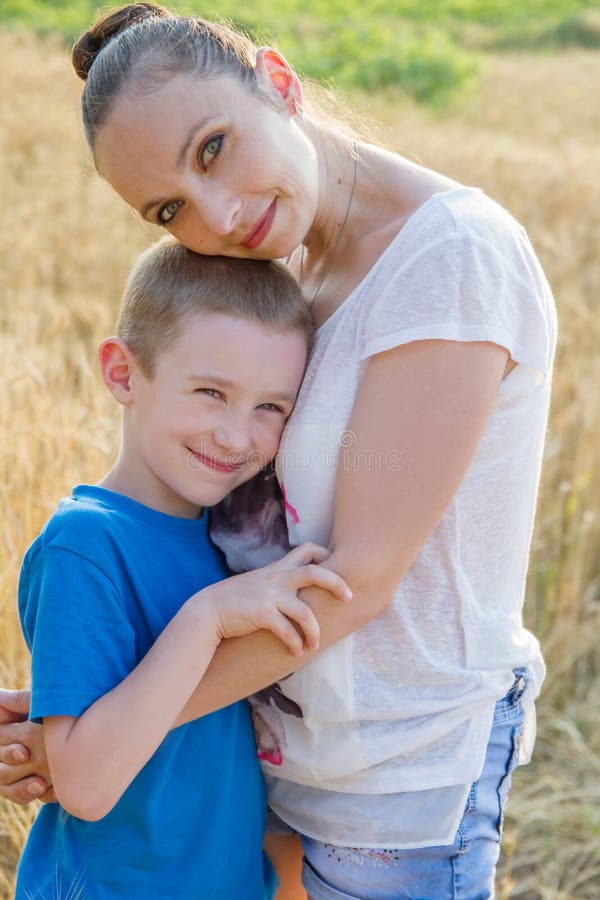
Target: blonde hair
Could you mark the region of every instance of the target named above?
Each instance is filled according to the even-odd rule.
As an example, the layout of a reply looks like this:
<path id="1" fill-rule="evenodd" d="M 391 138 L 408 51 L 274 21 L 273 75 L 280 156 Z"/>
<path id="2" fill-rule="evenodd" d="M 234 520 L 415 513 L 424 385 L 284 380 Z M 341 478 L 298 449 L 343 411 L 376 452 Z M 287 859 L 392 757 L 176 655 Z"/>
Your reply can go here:
<path id="1" fill-rule="evenodd" d="M 199 255 L 189 250 L 172 238 L 165 237 L 140 255 L 126 282 L 117 327 L 118 335 L 126 341 L 144 374 L 150 378 L 158 354 L 171 346 L 185 325 L 185 318 L 196 313 L 221 313 L 252 321 L 279 332 L 297 331 L 304 335 L 310 348 L 314 334 L 314 323 L 309 309 L 294 278 L 284 265 L 275 261 Z"/>

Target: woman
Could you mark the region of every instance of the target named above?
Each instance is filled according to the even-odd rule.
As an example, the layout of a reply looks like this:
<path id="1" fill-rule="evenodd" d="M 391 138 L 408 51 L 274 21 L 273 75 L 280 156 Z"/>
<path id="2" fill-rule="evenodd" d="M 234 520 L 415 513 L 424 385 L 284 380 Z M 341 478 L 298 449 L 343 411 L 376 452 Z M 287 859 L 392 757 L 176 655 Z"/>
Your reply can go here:
<path id="1" fill-rule="evenodd" d="M 480 898 L 492 896 L 505 798 L 514 766 L 530 758 L 534 719 L 533 702 L 545 673 L 538 643 L 522 626 L 521 610 L 549 400 L 557 322 L 550 290 L 522 227 L 485 195 L 349 135 L 303 109 L 303 86 L 282 55 L 209 23 L 181 18 L 151 4 L 134 4 L 99 22 L 74 48 L 74 65 L 86 82 L 83 99 L 84 125 L 99 172 L 138 213 L 199 253 L 260 258 L 287 258 L 320 327 L 298 403 L 281 445 L 279 468 L 291 544 L 308 539 L 331 546 L 330 565 L 353 587 L 354 602 L 341 610 L 315 588 L 301 593 L 318 615 L 323 652 L 300 670 L 266 633 L 226 642 L 178 723 L 261 690 L 260 722 L 274 725 L 262 753 L 275 831 L 302 835 L 305 886 L 313 900 L 340 898 Z M 45 788 L 34 725 L 0 725 L 3 794 L 19 799 L 30 785 Z M 29 762 L 11 765 L 32 749 Z"/>

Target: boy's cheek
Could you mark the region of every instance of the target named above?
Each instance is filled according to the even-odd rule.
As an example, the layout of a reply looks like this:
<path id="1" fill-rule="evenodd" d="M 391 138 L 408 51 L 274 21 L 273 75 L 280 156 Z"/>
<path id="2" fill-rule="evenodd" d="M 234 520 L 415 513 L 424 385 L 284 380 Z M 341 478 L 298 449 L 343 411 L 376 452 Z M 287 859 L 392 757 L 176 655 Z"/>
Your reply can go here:
<path id="1" fill-rule="evenodd" d="M 260 450 L 255 450 L 248 460 L 248 464 L 240 474 L 236 480 L 236 487 L 241 485 L 250 480 L 273 461 L 277 453 L 279 446 L 279 440 L 284 428 L 280 428 L 266 447 L 264 442 Z"/>
<path id="2" fill-rule="evenodd" d="M 272 441 L 269 446 L 264 455 L 266 457 L 264 465 L 265 465 L 272 461 L 277 454 L 284 429 L 285 421 L 276 428 L 274 432 Z"/>
<path id="3" fill-rule="evenodd" d="M 257 468 L 263 468 L 271 462 L 277 454 L 286 422 L 282 416 L 279 421 L 271 423 L 269 429 L 265 429 L 261 437 L 260 443 L 255 444 L 256 449 L 252 456 L 252 463 L 257 462 Z"/>

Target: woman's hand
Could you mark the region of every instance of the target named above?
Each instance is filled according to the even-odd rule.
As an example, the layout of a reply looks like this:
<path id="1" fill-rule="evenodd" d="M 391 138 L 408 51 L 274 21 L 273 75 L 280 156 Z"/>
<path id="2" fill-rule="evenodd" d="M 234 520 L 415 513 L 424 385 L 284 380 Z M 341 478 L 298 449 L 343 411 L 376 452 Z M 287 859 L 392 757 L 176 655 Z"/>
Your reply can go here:
<path id="1" fill-rule="evenodd" d="M 336 573 L 320 565 L 330 554 L 329 550 L 306 542 L 294 549 L 280 560 L 260 569 L 230 578 L 207 588 L 196 595 L 201 603 L 210 602 L 213 606 L 217 624 L 217 634 L 220 639 L 237 637 L 262 629 L 269 630 L 279 638 L 295 656 L 301 656 L 305 649 L 316 650 L 319 645 L 319 627 L 317 619 L 309 606 L 297 597 L 297 593 L 301 588 L 315 586 L 328 590 L 338 599 L 348 601 L 353 596 L 345 581 Z"/>
<path id="2" fill-rule="evenodd" d="M 48 768 L 42 726 L 27 721 L 30 703 L 30 692 L 26 690 L 12 691 L 0 689 L 0 796 L 15 803 L 26 804 L 37 798 L 45 802 L 55 802 L 55 797 Z"/>

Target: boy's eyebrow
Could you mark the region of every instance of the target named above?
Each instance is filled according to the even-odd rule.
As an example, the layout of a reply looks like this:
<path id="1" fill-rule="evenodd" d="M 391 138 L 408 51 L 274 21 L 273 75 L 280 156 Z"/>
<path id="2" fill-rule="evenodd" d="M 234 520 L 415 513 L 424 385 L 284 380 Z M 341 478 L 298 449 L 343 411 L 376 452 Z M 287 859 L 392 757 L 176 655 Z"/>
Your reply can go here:
<path id="1" fill-rule="evenodd" d="M 177 172 L 181 173 L 183 169 L 186 157 L 190 147 L 198 133 L 206 127 L 214 116 L 206 117 L 192 125 L 187 134 L 186 138 L 179 151 L 175 164 Z M 148 214 L 151 209 L 165 202 L 164 198 L 153 198 L 145 203 L 140 211 L 142 218 L 146 219 Z"/>
<path id="2" fill-rule="evenodd" d="M 214 374 L 209 372 L 192 374 L 189 379 L 192 382 L 208 382 L 222 388 L 237 388 L 236 382 L 226 377 Z M 269 398 L 280 402 L 286 402 L 293 406 L 296 401 L 296 394 L 291 394 L 285 392 L 273 392 L 268 394 Z"/>

